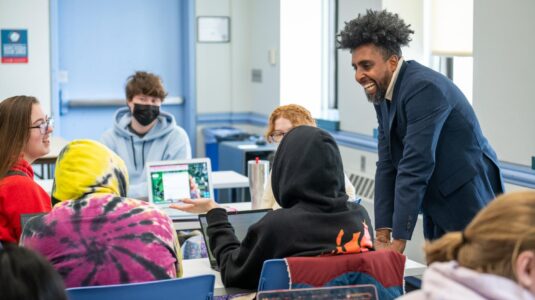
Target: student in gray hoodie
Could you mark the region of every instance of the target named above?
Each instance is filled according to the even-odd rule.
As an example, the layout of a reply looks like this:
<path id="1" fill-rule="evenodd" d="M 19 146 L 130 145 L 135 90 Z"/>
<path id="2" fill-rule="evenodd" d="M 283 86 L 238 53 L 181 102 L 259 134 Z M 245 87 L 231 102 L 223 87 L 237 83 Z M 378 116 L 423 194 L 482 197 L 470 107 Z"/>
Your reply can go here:
<path id="1" fill-rule="evenodd" d="M 127 107 L 121 108 L 116 112 L 114 119 L 114 127 L 106 131 L 100 140 L 123 159 L 127 166 L 130 180 L 128 196 L 133 198 L 148 197 L 145 167 L 146 163 L 152 161 L 187 159 L 191 158 L 191 148 L 189 138 L 185 130 L 176 125 L 174 117 L 168 113 L 160 111 L 160 107 L 167 95 L 160 78 L 153 73 L 139 71 L 128 78 L 125 90 L 127 102 Z"/>

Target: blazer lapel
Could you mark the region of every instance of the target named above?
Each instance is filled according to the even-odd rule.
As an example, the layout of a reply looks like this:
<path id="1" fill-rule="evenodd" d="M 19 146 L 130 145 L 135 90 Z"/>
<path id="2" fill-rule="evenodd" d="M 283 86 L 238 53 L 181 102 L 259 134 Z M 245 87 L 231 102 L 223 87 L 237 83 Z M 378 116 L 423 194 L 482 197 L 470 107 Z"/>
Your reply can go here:
<path id="1" fill-rule="evenodd" d="M 390 131 L 389 120 L 390 116 L 389 115 L 389 111 L 386 102 L 388 100 L 384 100 L 380 105 L 381 112 L 383 117 L 381 118 L 380 122 L 382 122 L 382 126 L 384 129 L 384 131 L 386 142 L 387 140 L 390 145 Z"/>
<path id="2" fill-rule="evenodd" d="M 389 123 L 388 129 L 389 127 L 389 134 L 392 127 L 393 121 L 396 114 L 398 103 L 399 102 L 398 97 L 400 89 L 401 82 L 405 71 L 407 67 L 407 63 L 403 61 L 403 64 L 397 77 L 396 82 L 394 87 L 394 91 L 393 95 L 392 102 L 390 105 L 390 108 L 388 116 L 389 116 Z M 386 103 L 384 106 L 386 107 Z M 389 100 L 384 100 L 387 101 Z"/>

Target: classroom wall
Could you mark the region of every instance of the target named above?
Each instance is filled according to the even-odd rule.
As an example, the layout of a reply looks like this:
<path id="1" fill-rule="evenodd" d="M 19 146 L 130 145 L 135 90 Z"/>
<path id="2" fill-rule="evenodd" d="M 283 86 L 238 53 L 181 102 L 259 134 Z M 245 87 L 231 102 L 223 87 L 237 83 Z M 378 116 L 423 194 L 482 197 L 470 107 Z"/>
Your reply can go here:
<path id="1" fill-rule="evenodd" d="M 533 50 L 535 46 L 535 36 L 533 32 L 535 21 L 532 14 L 535 10 L 535 0 L 519 0 L 512 2 L 497 0 L 474 0 L 474 42 L 473 46 L 474 64 L 474 96 L 473 105 L 479 118 L 484 133 L 496 151 L 500 160 L 525 165 L 531 165 L 531 157 L 535 155 L 535 140 L 534 136 L 535 122 L 533 115 L 535 111 L 535 102 L 533 98 L 533 71 L 535 67 L 535 61 L 531 59 Z"/>
<path id="2" fill-rule="evenodd" d="M 4 64 L 0 63 L 0 101 L 8 97 L 16 95 L 27 95 L 36 96 L 40 101 L 43 109 L 49 116 L 51 113 L 50 56 L 49 9 L 49 0 L 0 0 L 0 29 L 28 29 L 28 63 L 22 64 Z"/>
<path id="3" fill-rule="evenodd" d="M 338 93 L 338 106 L 341 130 L 345 131 L 362 133 L 371 136 L 373 135 L 373 128 L 377 128 L 377 123 L 373 106 L 368 101 L 362 88 L 355 80 L 354 71 L 351 65 L 351 53 L 347 50 L 338 50 L 337 74 L 338 78 L 337 95 Z M 338 24 L 339 32 L 344 29 L 345 23 L 357 17 L 359 13 L 364 14 L 368 8 L 376 10 L 381 9 L 382 4 L 380 0 L 365 0 L 361 1 L 347 0 L 339 0 L 338 5 Z"/>
<path id="4" fill-rule="evenodd" d="M 63 0 L 52 0 L 58 5 L 55 14 L 58 24 L 52 28 L 52 34 L 59 40 L 53 51 L 58 53 L 58 59 L 53 65 L 53 72 L 65 74 L 62 79 L 56 77 L 52 84 L 58 87 L 58 96 L 55 101 L 60 101 L 61 119 L 57 130 L 61 136 L 69 140 L 79 138 L 99 139 L 104 131 L 113 126 L 115 111 L 126 104 L 124 88 L 127 77 L 139 70 L 151 72 L 160 76 L 168 93 L 168 97 L 162 109 L 174 115 L 178 124 L 184 127 L 183 120 L 184 107 L 180 105 L 166 106 L 174 98 L 189 98 L 184 88 L 190 80 L 190 74 L 185 71 L 190 60 L 185 53 L 188 43 L 185 35 L 188 29 L 185 11 L 189 2 L 185 1 L 161 0 L 148 2 L 141 0 L 116 0 L 111 2 L 102 0 L 91 1 Z M 78 107 L 69 106 L 70 101 L 89 101 L 96 103 L 104 103 L 113 100 L 124 100 L 113 106 L 102 106 L 98 105 Z M 95 17 L 100 21 L 95 23 Z"/>
<path id="5" fill-rule="evenodd" d="M 279 43 L 279 2 L 271 0 L 196 0 L 196 16 L 225 16 L 230 18 L 231 34 L 229 43 L 196 43 L 196 52 L 197 110 L 198 114 L 250 112 L 266 113 L 278 105 L 279 85 L 279 65 L 272 66 L 268 64 L 268 49 L 275 49 L 278 53 Z M 260 69 L 262 73 L 262 83 L 253 83 L 251 79 L 252 69 Z"/>

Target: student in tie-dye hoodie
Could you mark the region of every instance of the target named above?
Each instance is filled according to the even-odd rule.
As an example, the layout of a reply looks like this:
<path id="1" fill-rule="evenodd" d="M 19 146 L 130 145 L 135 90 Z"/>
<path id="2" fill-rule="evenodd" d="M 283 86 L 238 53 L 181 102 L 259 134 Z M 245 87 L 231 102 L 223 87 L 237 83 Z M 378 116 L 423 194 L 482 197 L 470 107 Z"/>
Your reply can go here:
<path id="1" fill-rule="evenodd" d="M 20 244 L 38 251 L 50 261 L 63 277 L 67 287 L 113 284 L 148 281 L 182 276 L 180 251 L 178 241 L 170 218 L 151 204 L 138 200 L 126 198 L 128 175 L 123 161 L 117 155 L 100 143 L 88 140 L 75 140 L 63 149 L 56 163 L 55 178 L 52 194 L 53 201 L 58 202 L 50 213 L 30 220 L 24 230 Z"/>

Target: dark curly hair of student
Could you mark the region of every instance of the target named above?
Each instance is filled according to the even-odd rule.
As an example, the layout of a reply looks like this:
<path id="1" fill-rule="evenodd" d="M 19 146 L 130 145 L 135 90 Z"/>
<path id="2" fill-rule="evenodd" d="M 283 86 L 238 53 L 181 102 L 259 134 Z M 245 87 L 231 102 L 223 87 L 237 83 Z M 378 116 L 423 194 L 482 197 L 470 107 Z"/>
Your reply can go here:
<path id="1" fill-rule="evenodd" d="M 352 51 L 359 46 L 367 44 L 372 44 L 382 49 L 384 59 L 387 59 L 393 55 L 402 56 L 401 47 L 407 45 L 411 40 L 410 35 L 414 33 L 410 28 L 410 24 L 406 25 L 404 21 L 396 14 L 383 10 L 380 11 L 368 10 L 365 15 L 359 14 L 357 18 L 345 23 L 345 27 L 338 36 L 338 48 L 343 49 L 349 49 Z"/>

